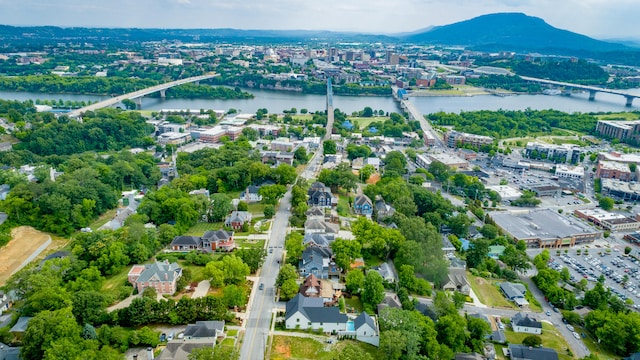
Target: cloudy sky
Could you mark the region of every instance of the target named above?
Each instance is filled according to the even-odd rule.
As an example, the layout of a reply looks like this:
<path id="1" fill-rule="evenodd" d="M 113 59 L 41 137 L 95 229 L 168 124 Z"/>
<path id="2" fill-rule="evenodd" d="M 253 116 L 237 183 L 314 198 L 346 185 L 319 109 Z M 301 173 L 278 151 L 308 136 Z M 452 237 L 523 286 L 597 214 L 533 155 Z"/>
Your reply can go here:
<path id="1" fill-rule="evenodd" d="M 540 17 L 554 26 L 602 39 L 609 38 L 631 38 L 640 39 L 640 26 L 636 26 L 640 8 L 640 0 L 319 0 L 315 1 L 305 0 L 0 0 L 0 24 L 15 25 L 35 25 L 119 27 L 192 28 L 216 28 L 225 27 L 245 29 L 316 29 L 381 33 L 390 33 L 412 31 L 434 25 L 443 25 L 494 12 L 523 12 L 529 15 Z"/>

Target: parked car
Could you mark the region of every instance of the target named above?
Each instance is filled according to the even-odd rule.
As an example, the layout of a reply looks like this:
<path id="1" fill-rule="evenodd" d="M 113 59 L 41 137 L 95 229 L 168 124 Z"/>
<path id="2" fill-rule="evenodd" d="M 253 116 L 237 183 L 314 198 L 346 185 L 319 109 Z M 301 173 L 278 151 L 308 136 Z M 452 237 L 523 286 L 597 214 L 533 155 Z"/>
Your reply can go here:
<path id="1" fill-rule="evenodd" d="M 162 342 L 166 341 L 166 334 L 164 333 L 163 332 L 160 336 L 160 342 Z"/>
<path id="2" fill-rule="evenodd" d="M 259 290 L 263 290 L 264 288 L 264 283 L 261 283 L 259 286 Z"/>

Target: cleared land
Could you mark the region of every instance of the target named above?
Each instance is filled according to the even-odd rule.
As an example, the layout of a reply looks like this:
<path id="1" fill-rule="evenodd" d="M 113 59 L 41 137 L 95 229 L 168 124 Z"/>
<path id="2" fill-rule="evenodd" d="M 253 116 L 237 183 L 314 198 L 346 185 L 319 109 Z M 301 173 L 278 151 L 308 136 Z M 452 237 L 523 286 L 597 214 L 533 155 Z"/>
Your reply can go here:
<path id="1" fill-rule="evenodd" d="M 39 231 L 31 227 L 26 226 L 22 226 L 12 230 L 12 238 L 9 242 L 0 252 L 0 285 L 4 285 L 11 275 L 20 268 L 21 265 L 36 251 L 45 245 L 52 238 L 47 234 Z"/>
<path id="2" fill-rule="evenodd" d="M 311 338 L 307 338 L 290 336 L 283 336 L 275 335 L 273 341 L 270 358 L 273 360 L 286 359 L 317 359 L 322 360 L 327 359 L 331 359 L 330 353 L 324 349 L 325 345 Z"/>
<path id="3" fill-rule="evenodd" d="M 468 278 L 474 292 L 480 301 L 484 304 L 491 307 L 516 308 L 514 304 L 510 303 L 499 291 L 496 282 L 472 275 L 468 273 Z"/>

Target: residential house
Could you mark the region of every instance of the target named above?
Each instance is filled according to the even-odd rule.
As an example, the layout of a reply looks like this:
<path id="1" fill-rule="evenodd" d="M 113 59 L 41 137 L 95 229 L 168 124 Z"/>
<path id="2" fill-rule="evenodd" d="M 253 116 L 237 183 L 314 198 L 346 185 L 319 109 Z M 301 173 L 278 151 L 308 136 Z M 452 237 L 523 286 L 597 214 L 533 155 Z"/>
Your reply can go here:
<path id="1" fill-rule="evenodd" d="M 376 171 L 380 171 L 381 161 L 379 158 L 374 157 L 370 157 L 364 160 L 364 165 L 372 165 L 375 169 Z"/>
<path id="2" fill-rule="evenodd" d="M 201 189 L 193 190 L 189 192 L 189 195 L 202 195 L 206 197 L 206 198 L 210 198 L 210 191 L 207 189 L 203 188 Z"/>
<path id="3" fill-rule="evenodd" d="M 315 218 L 324 219 L 325 217 L 325 212 L 324 208 L 313 206 L 315 207 L 311 207 L 304 213 L 307 217 L 307 219 Z"/>
<path id="4" fill-rule="evenodd" d="M 373 205 L 371 200 L 366 195 L 362 194 L 363 195 L 357 195 L 354 200 L 353 207 L 355 213 L 359 215 L 363 215 L 371 218 L 373 211 Z"/>
<path id="5" fill-rule="evenodd" d="M 329 248 L 331 244 L 335 239 L 335 234 L 317 233 L 305 233 L 303 240 L 303 244 L 305 247 L 312 246 Z"/>
<path id="6" fill-rule="evenodd" d="M 451 242 L 448 237 L 448 235 L 443 235 L 442 238 L 442 249 L 445 256 L 450 258 L 451 257 L 455 256 L 456 247 L 451 243 Z"/>
<path id="7" fill-rule="evenodd" d="M 398 280 L 392 268 L 389 263 L 385 262 L 378 266 L 372 267 L 372 270 L 377 272 L 382 276 L 383 280 L 389 283 L 394 283 Z"/>
<path id="8" fill-rule="evenodd" d="M 323 219 L 315 218 L 307 219 L 304 223 L 305 234 L 317 233 L 334 234 L 338 234 L 339 230 L 339 225 L 327 222 Z"/>
<path id="9" fill-rule="evenodd" d="M 202 237 L 202 249 L 208 252 L 213 251 L 232 251 L 236 248 L 236 244 L 233 238 L 233 232 L 220 229 L 221 230 L 214 230 L 206 231 Z"/>
<path id="10" fill-rule="evenodd" d="M 198 321 L 194 324 L 188 324 L 183 334 L 183 338 L 169 341 L 157 360 L 188 360 L 190 353 L 194 350 L 204 347 L 215 347 L 217 339 L 224 337 L 224 321 Z"/>
<path id="11" fill-rule="evenodd" d="M 355 318 L 353 322 L 354 324 L 356 339 L 363 342 L 368 343 L 377 347 L 379 346 L 379 329 L 374 318 L 369 315 L 365 312 L 363 312 Z"/>
<path id="12" fill-rule="evenodd" d="M 299 289 L 299 293 L 306 297 L 315 297 L 322 298 L 325 304 L 332 303 L 337 300 L 332 284 L 330 281 L 318 279 L 314 274 L 310 274 L 304 281 L 301 285 Z"/>
<path id="13" fill-rule="evenodd" d="M 326 186 L 320 182 L 314 182 L 310 187 L 308 191 L 308 197 L 309 195 L 308 204 L 309 206 L 330 207 L 337 205 L 337 199 L 331 192 L 330 188 Z"/>
<path id="14" fill-rule="evenodd" d="M 525 297 L 526 291 L 526 287 L 522 284 L 508 282 L 504 282 L 500 284 L 500 289 L 504 295 L 507 299 L 514 302 L 520 307 L 525 306 L 529 304 Z"/>
<path id="15" fill-rule="evenodd" d="M 516 313 L 511 319 L 511 325 L 514 332 L 521 333 L 527 333 L 540 335 L 542 331 L 542 323 L 536 319 L 532 318 L 527 314 L 520 313 Z"/>
<path id="16" fill-rule="evenodd" d="M 383 200 L 382 201 L 381 199 L 376 201 L 375 205 L 376 217 L 378 222 L 380 222 L 386 218 L 394 215 L 396 211 L 394 207 L 388 204 Z"/>
<path id="17" fill-rule="evenodd" d="M 152 264 L 140 265 L 134 265 L 128 273 L 128 281 L 141 293 L 148 287 L 152 287 L 156 290 L 158 294 L 173 294 L 176 292 L 178 279 L 182 276 L 182 270 L 177 263 L 170 263 L 166 260 L 162 262 L 156 261 Z"/>
<path id="18" fill-rule="evenodd" d="M 306 276 L 312 274 L 321 279 L 327 279 L 332 276 L 340 276 L 340 270 L 332 259 L 332 252 L 330 248 L 308 247 L 302 252 L 302 259 L 299 264 L 299 271 L 302 276 Z"/>
<path id="19" fill-rule="evenodd" d="M 337 307 L 325 307 L 323 299 L 312 297 L 305 297 L 300 293 L 286 303 L 285 327 L 288 329 L 311 329 L 316 330 L 321 329 L 326 333 L 335 333 L 346 330 L 348 319 L 347 315 L 341 313 Z"/>
<path id="20" fill-rule="evenodd" d="M 0 360 L 18 360 L 22 359 L 21 355 L 20 354 L 21 348 L 19 347 L 12 347 L 8 345 L 1 342 L 0 343 Z"/>
<path id="21" fill-rule="evenodd" d="M 245 211 L 233 211 L 225 220 L 225 226 L 232 229 L 237 230 L 242 229 L 245 224 L 250 224 L 252 216 L 251 212 Z"/>
<path id="22" fill-rule="evenodd" d="M 25 316 L 21 316 L 14 325 L 9 331 L 17 340 L 21 340 L 23 336 L 26 331 L 28 324 L 33 317 Z"/>
<path id="23" fill-rule="evenodd" d="M 240 200 L 249 203 L 258 202 L 262 200 L 262 196 L 258 193 L 260 188 L 261 187 L 252 185 L 246 188 L 240 195 Z"/>
<path id="24" fill-rule="evenodd" d="M 9 296 L 1 290 L 0 291 L 0 314 L 1 314 L 9 309 L 11 305 L 11 300 Z"/>
<path id="25" fill-rule="evenodd" d="M 233 232 L 224 230 L 211 230 L 206 232 L 202 237 L 192 236 L 176 236 L 169 246 L 170 251 L 187 252 L 195 250 L 199 251 L 210 252 L 218 250 L 225 251 L 232 251 L 236 246 L 233 236 Z"/>
<path id="26" fill-rule="evenodd" d="M 467 278 L 465 269 L 455 268 L 450 268 L 447 279 L 444 285 L 443 284 L 443 289 L 447 291 L 456 291 L 460 292 L 465 295 L 469 295 L 470 291 L 470 285 Z"/>
<path id="27" fill-rule="evenodd" d="M 402 308 L 402 305 L 397 295 L 395 294 L 385 294 L 385 298 L 383 300 L 377 307 L 377 313 L 380 314 L 380 313 L 384 308 L 388 307 L 400 309 Z"/>
<path id="28" fill-rule="evenodd" d="M 556 350 L 550 348 L 540 347 L 530 347 L 525 345 L 509 344 L 508 346 L 508 350 L 511 360 L 558 360 L 559 358 Z"/>

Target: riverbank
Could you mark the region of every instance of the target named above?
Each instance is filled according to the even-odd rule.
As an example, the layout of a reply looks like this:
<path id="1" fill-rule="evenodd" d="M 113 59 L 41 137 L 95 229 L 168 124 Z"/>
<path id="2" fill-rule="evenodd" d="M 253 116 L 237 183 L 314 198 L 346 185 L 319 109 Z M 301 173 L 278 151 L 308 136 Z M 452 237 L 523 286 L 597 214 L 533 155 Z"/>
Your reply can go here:
<path id="1" fill-rule="evenodd" d="M 487 95 L 505 96 L 518 95 L 518 93 L 506 90 L 498 89 L 488 89 L 465 85 L 460 85 L 452 89 L 440 90 L 422 89 L 409 91 L 408 96 L 411 97 L 465 97 Z"/>

